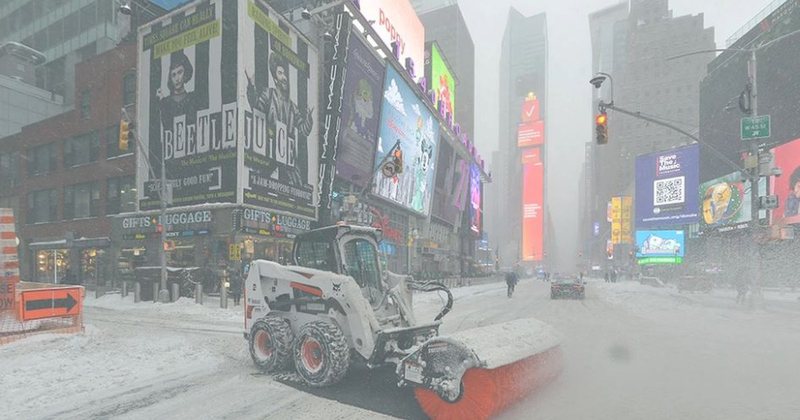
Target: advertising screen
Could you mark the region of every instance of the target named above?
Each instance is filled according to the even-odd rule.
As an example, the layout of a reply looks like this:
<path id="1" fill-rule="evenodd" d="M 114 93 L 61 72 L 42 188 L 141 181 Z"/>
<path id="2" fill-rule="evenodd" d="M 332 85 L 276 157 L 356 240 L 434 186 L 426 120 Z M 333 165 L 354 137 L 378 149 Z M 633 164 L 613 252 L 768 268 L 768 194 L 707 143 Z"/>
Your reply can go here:
<path id="1" fill-rule="evenodd" d="M 236 202 L 237 113 L 236 69 L 237 53 L 235 31 L 223 34 L 222 28 L 231 25 L 235 28 L 237 20 L 236 5 L 220 1 L 211 1 L 197 4 L 161 19 L 155 24 L 142 28 L 139 34 L 137 131 L 142 149 L 137 155 L 137 174 L 140 208 L 144 210 L 158 208 L 161 201 L 161 165 L 163 157 L 168 188 L 171 192 L 171 207 L 213 202 Z"/>
<path id="2" fill-rule="evenodd" d="M 544 222 L 543 207 L 544 171 L 544 164 L 537 160 L 523 163 L 523 209 L 522 232 L 522 245 L 521 256 L 523 261 L 541 261 L 543 258 L 543 232 Z"/>
<path id="3" fill-rule="evenodd" d="M 249 0 L 246 7 L 240 8 L 239 33 L 239 47 L 242 52 L 239 80 L 240 95 L 246 98 L 247 106 L 243 113 L 244 149 L 243 199 L 245 203 L 311 218 L 316 218 L 316 193 L 319 165 L 319 151 L 318 84 L 319 76 L 317 51 L 304 37 L 269 8 L 264 0 Z"/>
<path id="4" fill-rule="evenodd" d="M 430 52 L 431 60 L 430 65 L 429 84 L 434 93 L 435 97 L 434 103 L 438 110 L 454 117 L 455 113 L 456 98 L 455 83 L 451 70 L 448 67 L 439 49 L 438 45 L 433 41 L 430 45 Z"/>
<path id="5" fill-rule="evenodd" d="M 470 215 L 471 219 L 470 224 L 471 230 L 476 233 L 480 233 L 482 226 L 482 187 L 480 175 L 480 168 L 474 164 L 470 166 L 470 201 L 471 205 Z"/>
<path id="6" fill-rule="evenodd" d="M 700 184 L 699 195 L 701 209 L 700 228 L 704 230 L 709 229 L 718 229 L 722 231 L 731 230 L 751 221 L 751 184 L 749 180 L 744 180 L 738 171 Z M 764 192 L 766 188 L 766 179 L 762 178 L 760 182 L 760 191 Z M 764 210 L 760 216 L 764 218 Z"/>
<path id="7" fill-rule="evenodd" d="M 532 121 L 518 124 L 517 142 L 517 146 L 521 148 L 533 146 L 538 146 L 544 144 L 544 122 L 540 120 L 538 121 Z"/>
<path id="8" fill-rule="evenodd" d="M 351 35 L 348 53 L 347 71 L 345 76 L 344 97 L 342 108 L 342 129 L 340 135 L 336 164 L 336 173 L 338 177 L 362 188 L 366 187 L 371 176 L 377 137 L 385 69 L 384 64 L 375 57 L 370 49 L 356 35 Z"/>
<path id="9" fill-rule="evenodd" d="M 392 43 L 396 41 L 399 54 L 399 62 L 405 66 L 407 57 L 413 60 L 415 72 L 415 81 L 424 74 L 424 52 L 425 34 L 424 27 L 413 8 L 408 0 L 370 0 L 359 2 L 361 12 L 368 20 L 372 22 L 372 26 L 384 43 L 391 48 Z"/>
<path id="10" fill-rule="evenodd" d="M 639 156 L 636 160 L 636 227 L 644 228 L 697 223 L 698 219 L 698 214 L 699 146 L 695 144 L 681 148 Z"/>
<path id="11" fill-rule="evenodd" d="M 463 180 L 467 179 L 465 173 L 469 171 L 462 168 L 462 163 L 466 165 L 466 161 L 457 159 L 453 149 L 444 138 L 445 134 L 440 133 L 440 146 L 438 154 L 436 172 L 436 186 L 433 199 L 432 210 L 432 215 L 454 226 L 458 224 L 460 214 L 463 212 L 464 205 L 456 206 L 456 195 L 464 196 L 467 194 L 458 194 L 457 191 L 459 184 L 466 190 Z"/>
<path id="12" fill-rule="evenodd" d="M 669 257 L 673 258 L 685 256 L 685 236 L 683 230 L 637 230 L 635 235 L 636 237 L 636 258 Z"/>
<path id="13" fill-rule="evenodd" d="M 434 170 L 439 131 L 439 123 L 412 89 L 394 68 L 389 65 L 385 78 L 378 143 L 373 170 L 377 173 L 373 194 L 413 211 L 425 215 L 429 215 L 431 199 L 434 187 Z M 389 154 L 400 150 L 402 170 L 392 176 L 387 176 L 381 168 Z"/>
<path id="14" fill-rule="evenodd" d="M 771 223 L 792 224 L 800 223 L 800 138 L 774 148 L 772 151 L 774 158 L 774 164 L 783 171 L 782 176 L 771 178 L 772 194 L 778 196 L 779 207 L 775 209 L 771 212 Z"/>

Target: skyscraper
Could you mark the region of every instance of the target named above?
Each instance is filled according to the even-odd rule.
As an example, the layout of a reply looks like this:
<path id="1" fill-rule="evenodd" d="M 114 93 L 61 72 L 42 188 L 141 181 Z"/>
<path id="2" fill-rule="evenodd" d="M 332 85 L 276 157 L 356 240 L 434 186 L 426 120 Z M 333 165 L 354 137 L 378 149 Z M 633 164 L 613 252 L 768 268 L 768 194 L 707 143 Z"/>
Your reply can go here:
<path id="1" fill-rule="evenodd" d="M 546 154 L 543 144 L 545 135 L 542 131 L 536 147 L 522 149 L 518 147 L 518 133 L 521 121 L 523 104 L 532 96 L 538 100 L 539 121 L 546 127 L 547 104 L 547 26 L 545 13 L 526 17 L 513 8 L 509 12 L 503 38 L 499 69 L 499 117 L 498 150 L 492 155 L 493 183 L 487 185 L 487 198 L 486 221 L 491 243 L 497 248 L 502 265 L 509 266 L 522 259 L 523 247 L 523 216 L 536 216 L 540 225 L 547 226 L 544 222 L 546 194 L 544 203 L 537 203 L 538 208 L 526 205 L 523 213 L 523 155 L 528 152 L 534 153 L 541 164 L 546 164 Z M 543 172 L 535 182 L 543 189 L 544 179 Z M 544 240 L 540 232 L 536 241 Z"/>

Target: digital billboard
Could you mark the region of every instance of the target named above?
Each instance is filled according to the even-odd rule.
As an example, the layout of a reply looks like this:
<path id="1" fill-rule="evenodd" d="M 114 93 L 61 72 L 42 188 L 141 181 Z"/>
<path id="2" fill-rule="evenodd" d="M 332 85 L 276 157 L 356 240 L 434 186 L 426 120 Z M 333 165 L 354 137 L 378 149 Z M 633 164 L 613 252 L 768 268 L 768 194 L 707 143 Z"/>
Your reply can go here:
<path id="1" fill-rule="evenodd" d="M 638 156 L 636 160 L 636 198 L 635 202 L 636 224 L 637 228 L 644 228 L 697 223 L 698 215 L 699 148 L 697 144 L 676 149 Z"/>
<path id="2" fill-rule="evenodd" d="M 318 116 L 318 53 L 312 44 L 268 6 L 264 0 L 247 0 L 247 7 L 240 7 L 239 34 L 238 44 L 241 51 L 239 77 L 239 95 L 247 100 L 243 111 L 244 147 L 243 199 L 244 203 L 315 219 L 319 168 L 319 142 L 320 122 Z"/>
<path id="3" fill-rule="evenodd" d="M 454 226 L 460 225 L 460 217 L 464 209 L 467 185 L 471 175 L 467 161 L 458 158 L 453 148 L 445 139 L 446 134 L 440 132 L 440 142 L 436 170 L 436 187 L 434 192 L 432 208 L 432 215 Z"/>
<path id="4" fill-rule="evenodd" d="M 543 261 L 543 248 L 544 216 L 543 212 L 544 184 L 544 165 L 540 159 L 538 147 L 527 151 L 523 155 L 523 208 L 521 260 L 525 261 Z"/>
<path id="5" fill-rule="evenodd" d="M 700 228 L 704 230 L 709 229 L 717 229 L 721 231 L 731 230 L 735 228 L 746 224 L 751 221 L 751 181 L 742 179 L 741 173 L 736 172 L 699 184 L 699 196 L 701 208 Z M 761 178 L 759 191 L 766 192 L 766 178 Z M 761 211 L 761 216 L 763 219 L 765 211 Z"/>
<path id="6" fill-rule="evenodd" d="M 771 177 L 771 184 L 772 194 L 777 195 L 779 207 L 771 211 L 771 223 L 792 224 L 800 223 L 800 138 L 774 148 L 772 151 L 774 158 L 774 165 L 782 170 L 782 177 Z"/>
<path id="7" fill-rule="evenodd" d="M 544 142 L 544 121 L 539 120 L 537 121 L 533 121 L 521 123 L 518 125 L 517 138 L 517 146 L 521 148 L 542 145 Z"/>
<path id="8" fill-rule="evenodd" d="M 635 235 L 636 239 L 636 257 L 640 260 L 640 264 L 677 263 L 681 263 L 682 259 L 685 255 L 685 235 L 683 230 L 637 230 Z"/>
<path id="9" fill-rule="evenodd" d="M 434 185 L 434 170 L 439 133 L 439 125 L 438 121 L 394 67 L 388 66 L 385 79 L 378 142 L 373 169 L 377 174 L 373 190 L 375 195 L 413 211 L 425 215 L 429 214 Z M 380 168 L 390 153 L 400 150 L 402 170 L 392 176 L 386 176 Z"/>
<path id="10" fill-rule="evenodd" d="M 430 66 L 427 72 L 428 84 L 433 91 L 435 96 L 434 104 L 441 114 L 443 112 L 454 118 L 455 114 L 456 97 L 455 80 L 451 71 L 442 55 L 436 42 L 430 42 Z"/>
<path id="11" fill-rule="evenodd" d="M 473 164 L 470 167 L 470 219 L 471 217 L 470 224 L 471 230 L 475 233 L 480 233 L 482 226 L 482 186 L 480 174 L 480 169 L 477 165 Z"/>
<path id="12" fill-rule="evenodd" d="M 344 88 L 344 96 L 341 113 L 342 123 L 336 162 L 336 171 L 337 177 L 362 188 L 366 187 L 371 177 L 377 139 L 385 71 L 385 66 L 357 36 L 351 34 Z"/>
<path id="13" fill-rule="evenodd" d="M 140 208 L 144 210 L 159 208 L 161 200 L 161 166 L 163 157 L 168 188 L 171 192 L 171 207 L 216 202 L 236 202 L 237 190 L 237 43 L 235 31 L 223 32 L 222 28 L 230 25 L 235 28 L 237 23 L 236 3 L 213 0 L 185 8 L 142 28 L 139 33 L 137 109 L 137 132 L 141 145 L 141 153 L 137 153 L 137 177 Z"/>
<path id="14" fill-rule="evenodd" d="M 414 81 L 424 74 L 424 53 L 425 33 L 423 24 L 419 19 L 414 9 L 408 0 L 370 0 L 358 2 L 361 12 L 367 20 L 371 21 L 373 28 L 384 43 L 391 48 L 392 43 L 396 42 L 399 55 L 399 62 L 406 67 L 406 59 L 412 59 L 414 68 Z"/>

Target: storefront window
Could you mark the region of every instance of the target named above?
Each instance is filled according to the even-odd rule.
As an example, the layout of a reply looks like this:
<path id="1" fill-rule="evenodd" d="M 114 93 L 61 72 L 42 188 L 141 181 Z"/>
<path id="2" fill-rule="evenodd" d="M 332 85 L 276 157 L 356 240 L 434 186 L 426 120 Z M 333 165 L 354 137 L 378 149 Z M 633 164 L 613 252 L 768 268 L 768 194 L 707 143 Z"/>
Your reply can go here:
<path id="1" fill-rule="evenodd" d="M 81 255 L 80 280 L 82 284 L 91 285 L 98 285 L 105 284 L 107 280 L 104 275 L 106 267 L 105 266 L 105 250 L 92 248 L 82 250 Z"/>
<path id="2" fill-rule="evenodd" d="M 70 265 L 68 253 L 68 249 L 50 249 L 48 250 L 40 250 L 36 252 L 36 272 L 35 277 L 37 282 L 56 283 L 64 283 L 67 279 L 67 275 Z"/>

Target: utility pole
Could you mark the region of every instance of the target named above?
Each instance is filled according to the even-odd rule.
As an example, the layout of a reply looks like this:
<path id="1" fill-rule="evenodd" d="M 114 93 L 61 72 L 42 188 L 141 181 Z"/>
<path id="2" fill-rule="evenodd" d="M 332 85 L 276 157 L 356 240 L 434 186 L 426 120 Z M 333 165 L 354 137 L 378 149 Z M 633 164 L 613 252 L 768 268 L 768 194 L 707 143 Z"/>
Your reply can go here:
<path id="1" fill-rule="evenodd" d="M 761 278 L 761 255 L 760 251 L 761 229 L 759 215 L 760 206 L 759 201 L 760 162 L 759 153 L 759 144 L 758 140 L 750 140 L 750 150 L 751 160 L 755 159 L 756 163 L 752 165 L 750 178 L 751 184 L 751 233 L 752 237 L 751 250 L 753 262 L 751 262 L 753 271 L 752 276 L 753 290 L 750 295 L 752 305 L 761 306 L 763 302 Z M 750 50 L 750 58 L 748 64 L 748 72 L 750 77 L 751 93 L 751 116 L 755 117 L 758 116 L 757 64 L 757 49 Z"/>

